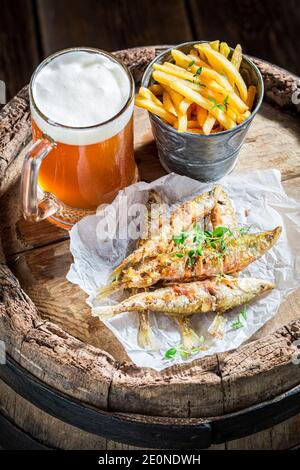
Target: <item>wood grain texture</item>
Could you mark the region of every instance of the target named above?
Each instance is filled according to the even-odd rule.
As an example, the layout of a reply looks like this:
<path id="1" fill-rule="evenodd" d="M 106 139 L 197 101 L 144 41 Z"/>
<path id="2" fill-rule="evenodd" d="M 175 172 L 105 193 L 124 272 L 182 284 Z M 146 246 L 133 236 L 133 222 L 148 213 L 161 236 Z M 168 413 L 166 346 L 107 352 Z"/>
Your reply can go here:
<path id="1" fill-rule="evenodd" d="M 193 28 L 195 39 L 204 39 L 209 40 L 220 39 L 227 42 L 233 46 L 240 42 L 245 53 L 262 58 L 287 69 L 299 75 L 300 71 L 298 56 L 300 45 L 299 29 L 300 17 L 299 1 L 295 0 L 287 0 L 283 2 L 279 0 L 216 0 L 210 3 L 203 0 L 188 0 L 191 13 L 190 17 Z"/>
<path id="2" fill-rule="evenodd" d="M 20 174 L 21 166 L 24 156 L 23 151 L 30 138 L 30 115 L 29 106 L 28 87 L 26 86 L 13 98 L 11 102 L 0 111 L 0 196 L 8 189 L 10 185 L 14 183 Z"/>
<path id="3" fill-rule="evenodd" d="M 40 410 L 18 395 L 2 381 L 0 381 L 0 414 L 8 418 L 13 417 L 15 425 L 30 437 L 39 441 L 51 448 L 70 450 L 89 450 L 124 449 L 135 449 L 132 447 L 115 443 L 99 436 L 80 430 L 55 418 Z"/>
<path id="4" fill-rule="evenodd" d="M 0 380 L 0 423 L 1 421 L 1 415 L 9 419 L 13 418 L 15 424 L 25 435 L 28 439 L 36 439 L 42 445 L 53 448 L 71 450 L 129 450 L 138 448 L 115 442 L 78 429 L 55 418 L 50 416 L 28 402 L 18 395 L 9 387 Z M 267 450 L 286 449 L 300 445 L 300 415 L 296 415 L 288 420 L 270 428 L 260 432 L 244 438 L 227 442 L 217 445 L 213 445 L 208 449 L 213 450 L 223 450 L 227 449 L 234 450 L 256 450 L 254 449 Z M 11 443 L 4 440 L 4 444 L 8 444 L 11 449 L 19 450 L 21 446 L 11 446 Z M 3 442 L 2 436 L 0 436 L 0 443 Z"/>
<path id="5" fill-rule="evenodd" d="M 0 7 L 1 14 L 0 27 L 0 79 L 5 81 L 7 89 L 7 100 L 11 99 L 29 80 L 34 69 L 40 60 L 36 38 L 32 0 L 0 0 Z"/>
<path id="6" fill-rule="evenodd" d="M 60 49 L 76 46 L 86 46 L 95 47 L 106 50 L 117 50 L 135 46 L 156 44 L 158 41 L 163 44 L 178 43 L 191 39 L 191 33 L 183 0 L 167 0 L 163 2 L 157 0 L 142 2 L 138 0 L 130 0 L 130 2 L 122 0 L 89 0 L 84 2 L 77 0 L 51 1 L 53 0 L 38 0 L 37 4 L 42 34 L 42 42 L 44 54 L 46 56 Z"/>

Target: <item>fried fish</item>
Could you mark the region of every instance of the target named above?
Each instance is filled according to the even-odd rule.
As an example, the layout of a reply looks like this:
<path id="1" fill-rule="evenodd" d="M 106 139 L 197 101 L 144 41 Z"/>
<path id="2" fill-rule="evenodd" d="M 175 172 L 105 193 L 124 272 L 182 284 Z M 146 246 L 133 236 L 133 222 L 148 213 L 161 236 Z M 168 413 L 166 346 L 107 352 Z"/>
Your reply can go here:
<path id="1" fill-rule="evenodd" d="M 202 251 L 202 255 L 197 255 L 196 250 L 191 250 L 189 246 L 185 246 L 176 252 L 159 254 L 159 255 L 147 262 L 141 262 L 136 268 L 130 267 L 121 272 L 117 280 L 105 288 L 101 290 L 100 295 L 101 296 L 122 288 L 147 288 L 154 285 L 159 282 L 167 283 L 186 282 L 194 280 L 202 280 L 217 275 L 238 273 L 244 269 L 251 263 L 265 254 L 268 250 L 274 246 L 282 231 L 281 227 L 278 227 L 273 230 L 257 233 L 249 233 L 243 234 L 237 237 L 234 236 L 227 238 L 225 250 L 218 246 L 204 245 Z"/>
<path id="2" fill-rule="evenodd" d="M 220 186 L 216 185 L 213 189 L 179 205 L 171 214 L 169 219 L 164 225 L 159 227 L 159 233 L 155 236 L 146 241 L 143 241 L 138 248 L 125 259 L 113 272 L 110 279 L 113 281 L 118 278 L 121 272 L 128 268 L 133 267 L 144 261 L 146 261 L 160 254 L 165 254 L 171 252 L 174 248 L 174 243 L 172 239 L 173 233 L 177 230 L 187 230 L 201 218 L 208 216 L 211 212 L 215 204 L 221 190 Z"/>
<path id="3" fill-rule="evenodd" d="M 170 316 L 181 317 L 204 313 L 213 312 L 223 313 L 231 309 L 249 302 L 261 294 L 274 288 L 274 286 L 271 282 L 259 279 L 248 277 L 238 279 L 226 277 L 223 277 L 174 285 L 167 287 L 161 288 L 154 291 L 139 293 L 128 298 L 115 306 L 99 307 L 95 314 L 102 318 L 109 318 L 123 312 L 128 312 L 132 311 L 142 313 L 150 311 L 163 313 Z"/>

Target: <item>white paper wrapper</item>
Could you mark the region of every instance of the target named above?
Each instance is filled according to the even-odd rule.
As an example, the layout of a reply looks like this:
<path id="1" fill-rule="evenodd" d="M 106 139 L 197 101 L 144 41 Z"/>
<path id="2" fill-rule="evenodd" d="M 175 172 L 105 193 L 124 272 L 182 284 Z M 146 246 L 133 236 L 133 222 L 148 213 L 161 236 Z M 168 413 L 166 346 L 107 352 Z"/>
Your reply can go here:
<path id="1" fill-rule="evenodd" d="M 150 321 L 156 344 L 156 350 L 144 350 L 137 344 L 138 318 L 136 313 L 120 314 L 105 322 L 122 344 L 131 360 L 139 366 L 161 370 L 176 363 L 187 362 L 203 356 L 236 348 L 252 335 L 276 313 L 283 298 L 300 286 L 300 203 L 288 198 L 281 185 L 280 171 L 275 170 L 233 174 L 222 179 L 220 183 L 227 191 L 235 206 L 239 224 L 246 225 L 253 224 L 255 231 L 269 230 L 279 225 L 283 226 L 283 232 L 276 246 L 242 273 L 241 276 L 251 276 L 275 282 L 276 289 L 247 306 L 247 321 L 245 327 L 238 329 L 232 329 L 232 324 L 241 309 L 227 313 L 226 333 L 222 340 L 213 338 L 207 331 L 215 316 L 211 314 L 194 315 L 191 319 L 192 326 L 199 335 L 205 336 L 207 348 L 184 361 L 179 355 L 169 361 L 163 358 L 165 351 L 181 342 L 178 328 L 173 320 L 162 314 L 150 314 Z M 119 239 L 102 241 L 97 238 L 97 227 L 99 220 L 103 218 L 103 212 L 100 208 L 97 214 L 83 219 L 73 227 L 70 233 L 71 249 L 74 261 L 67 276 L 68 280 L 80 286 L 89 296 L 87 301 L 92 309 L 98 304 L 95 300 L 95 290 L 105 284 L 110 273 L 134 248 L 136 242 L 128 239 Z M 150 189 L 156 189 L 170 205 L 187 199 L 210 188 L 211 184 L 204 184 L 186 177 L 170 174 L 150 184 L 142 182 L 133 185 L 120 192 L 112 204 L 118 211 L 118 228 L 122 230 L 132 219 L 126 215 L 124 194 L 129 208 L 133 203 L 145 203 Z M 104 303 L 112 303 L 111 299 Z"/>

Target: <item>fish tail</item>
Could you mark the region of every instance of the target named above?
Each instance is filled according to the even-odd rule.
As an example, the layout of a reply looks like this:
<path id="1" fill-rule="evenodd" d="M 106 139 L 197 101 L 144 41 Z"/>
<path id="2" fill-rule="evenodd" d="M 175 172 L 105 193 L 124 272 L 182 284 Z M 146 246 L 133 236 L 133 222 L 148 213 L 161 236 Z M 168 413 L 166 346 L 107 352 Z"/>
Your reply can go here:
<path id="1" fill-rule="evenodd" d="M 221 185 L 217 184 L 215 184 L 212 189 L 212 194 L 216 203 L 217 203 L 220 196 L 223 190 Z"/>
<path id="2" fill-rule="evenodd" d="M 107 297 L 116 291 L 122 289 L 123 287 L 124 286 L 117 281 L 114 282 L 111 282 L 111 283 L 103 287 L 98 289 L 96 297 L 97 300 L 101 300 Z"/>
<path id="3" fill-rule="evenodd" d="M 119 278 L 120 275 L 123 269 L 127 264 L 127 260 L 125 260 L 114 270 L 113 270 L 109 277 L 109 281 L 112 283 Z"/>
<path id="4" fill-rule="evenodd" d="M 154 349 L 153 335 L 152 332 L 149 321 L 149 316 L 148 312 L 143 312 L 139 314 L 139 321 L 138 338 L 138 343 L 140 347 L 144 349 L 149 348 Z"/>
<path id="5" fill-rule="evenodd" d="M 273 243 L 274 245 L 277 241 L 282 232 L 282 228 L 281 226 L 277 226 L 272 232 L 273 232 Z"/>
<path id="6" fill-rule="evenodd" d="M 117 314 L 122 312 L 117 308 L 119 306 L 104 306 L 102 307 L 97 307 L 93 309 L 92 314 L 92 315 L 97 317 L 101 319 L 99 320 L 107 320 L 115 316 Z"/>
<path id="7" fill-rule="evenodd" d="M 187 317 L 176 317 L 175 319 L 179 327 L 181 336 L 182 338 L 182 343 L 184 347 L 185 348 L 189 350 L 190 349 L 199 345 L 200 341 L 200 339 L 196 332 L 192 329 L 190 322 L 190 319 Z"/>

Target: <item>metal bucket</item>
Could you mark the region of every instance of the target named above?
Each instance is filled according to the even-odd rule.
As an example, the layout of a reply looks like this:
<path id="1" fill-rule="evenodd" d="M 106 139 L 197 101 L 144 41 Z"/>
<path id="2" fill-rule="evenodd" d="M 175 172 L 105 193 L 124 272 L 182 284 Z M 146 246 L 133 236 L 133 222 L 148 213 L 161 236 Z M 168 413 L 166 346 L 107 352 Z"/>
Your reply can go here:
<path id="1" fill-rule="evenodd" d="M 239 151 L 244 141 L 247 131 L 263 100 L 264 88 L 263 80 L 259 70 L 248 57 L 243 56 L 240 71 L 247 86 L 254 85 L 258 88 L 254 108 L 249 118 L 232 129 L 208 135 L 198 134 L 187 132 L 179 132 L 154 114 L 149 113 L 153 133 L 156 143 L 161 164 L 167 171 L 188 176 L 201 181 L 216 181 L 232 171 L 237 161 Z M 173 62 L 170 49 L 158 56 L 149 64 L 143 76 L 142 86 L 147 87 L 155 82 L 152 78 L 153 64 L 157 63 L 161 64 L 166 61 Z M 175 48 L 187 53 L 193 45 L 207 41 L 194 41 L 179 45 Z"/>

